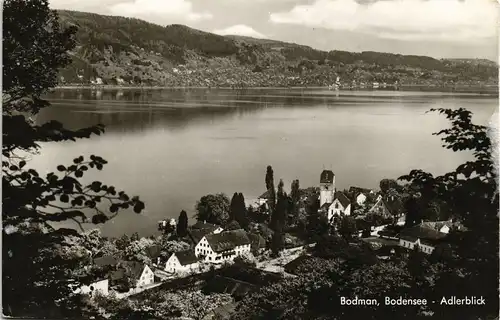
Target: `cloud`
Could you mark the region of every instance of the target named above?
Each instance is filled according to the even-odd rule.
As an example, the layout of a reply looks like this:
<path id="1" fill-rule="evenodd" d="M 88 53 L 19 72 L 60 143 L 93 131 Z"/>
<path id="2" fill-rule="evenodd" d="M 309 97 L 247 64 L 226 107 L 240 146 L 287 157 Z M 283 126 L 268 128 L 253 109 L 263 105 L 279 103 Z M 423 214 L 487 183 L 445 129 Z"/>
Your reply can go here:
<path id="1" fill-rule="evenodd" d="M 270 22 L 277 24 L 292 24 L 337 30 L 354 31 L 372 34 L 382 38 L 409 40 L 440 40 L 461 42 L 470 41 L 479 41 L 496 36 L 498 12 L 496 1 L 490 0 L 385 0 L 368 3 L 360 3 L 353 0 L 316 0 L 312 5 L 297 5 L 288 12 L 270 13 Z"/>
<path id="2" fill-rule="evenodd" d="M 185 20 L 193 22 L 196 21 L 211 19 L 213 18 L 212 14 L 205 12 L 196 12 L 193 10 L 192 3 L 186 0 L 135 0 L 131 2 L 122 2 L 114 5 L 109 8 L 110 12 L 115 15 L 140 18 L 163 24 L 162 22 L 170 23 L 172 19 Z"/>
<path id="3" fill-rule="evenodd" d="M 252 28 L 246 25 L 238 24 L 240 25 L 235 25 L 227 28 L 218 30 L 214 30 L 213 33 L 221 35 L 236 35 L 252 37 L 257 38 L 267 38 L 266 36 L 258 32 Z"/>

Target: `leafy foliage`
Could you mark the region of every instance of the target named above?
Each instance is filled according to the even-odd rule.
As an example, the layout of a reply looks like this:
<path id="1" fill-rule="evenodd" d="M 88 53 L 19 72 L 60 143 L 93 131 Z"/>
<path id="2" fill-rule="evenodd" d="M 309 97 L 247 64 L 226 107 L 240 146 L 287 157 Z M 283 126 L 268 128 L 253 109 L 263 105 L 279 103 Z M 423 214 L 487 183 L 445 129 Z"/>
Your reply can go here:
<path id="1" fill-rule="evenodd" d="M 3 62 L 4 78 L 2 92 L 3 119 L 2 174 L 3 210 L 3 264 L 4 288 L 9 294 L 3 295 L 4 314 L 12 316 L 56 317 L 78 315 L 76 298 L 68 286 L 69 281 L 77 286 L 78 280 L 71 272 L 88 256 L 68 253 L 63 242 L 65 236 L 79 236 L 74 229 L 57 228 L 57 222 L 72 221 L 83 231 L 83 223 L 103 223 L 116 216 L 119 210 L 131 208 L 138 214 L 144 209 L 144 203 L 137 197 L 130 197 L 124 192 L 98 181 L 85 185 L 79 181 L 89 169 L 102 170 L 107 161 L 92 154 L 87 161 L 83 156 L 76 157 L 71 164 L 57 166 L 57 172 L 51 172 L 44 176 L 28 166 L 28 157 L 38 152 L 41 142 L 73 141 L 79 138 L 87 138 L 92 134 L 101 134 L 104 128 L 100 126 L 73 131 L 64 129 L 60 123 L 53 121 L 37 126 L 27 117 L 37 114 L 40 109 L 49 105 L 41 96 L 57 83 L 57 69 L 70 63 L 69 51 L 75 46 L 74 36 L 75 28 L 61 28 L 56 12 L 50 10 L 46 0 L 8 0 L 3 2 L 3 13 L 4 17 Z"/>
<path id="2" fill-rule="evenodd" d="M 349 244 L 346 239 L 333 235 L 316 238 L 317 243 L 311 252 L 315 258 L 307 260 L 297 268 L 298 277 L 288 279 L 262 289 L 258 294 L 246 298 L 239 306 L 236 319 L 382 319 L 392 316 L 398 319 L 485 319 L 498 316 L 498 191 L 493 161 L 491 155 L 491 142 L 485 127 L 472 124 L 470 111 L 462 109 L 438 109 L 451 121 L 452 127 L 436 133 L 443 136 L 444 146 L 455 151 L 464 150 L 472 151 L 474 159 L 460 166 L 453 172 L 436 177 L 421 170 L 414 170 L 400 179 L 410 182 L 401 188 L 391 180 L 383 183 L 385 196 L 395 190 L 405 204 L 411 225 L 426 217 L 428 208 L 436 204 L 446 206 L 454 214 L 453 218 L 465 224 L 466 230 L 452 230 L 443 244 L 438 246 L 430 257 L 417 250 L 410 253 L 409 257 L 403 254 L 390 261 L 379 261 L 372 249 L 360 241 L 353 241 Z M 440 304 L 442 297 L 458 297 L 473 296 L 485 298 L 486 305 L 466 306 L 460 305 L 452 306 Z M 430 303 L 426 306 L 405 306 L 385 305 L 380 299 L 384 296 L 394 298 L 405 297 L 415 299 L 422 298 L 438 303 Z M 340 297 L 357 297 L 366 299 L 377 298 L 381 305 L 340 306 Z M 310 212 L 312 218 L 317 211 L 315 205 Z"/>
<path id="3" fill-rule="evenodd" d="M 200 198 L 196 205 L 197 215 L 197 220 L 219 225 L 223 225 L 229 220 L 230 202 L 227 196 L 222 193 L 217 194 L 213 195 L 212 194 L 204 196 Z"/>

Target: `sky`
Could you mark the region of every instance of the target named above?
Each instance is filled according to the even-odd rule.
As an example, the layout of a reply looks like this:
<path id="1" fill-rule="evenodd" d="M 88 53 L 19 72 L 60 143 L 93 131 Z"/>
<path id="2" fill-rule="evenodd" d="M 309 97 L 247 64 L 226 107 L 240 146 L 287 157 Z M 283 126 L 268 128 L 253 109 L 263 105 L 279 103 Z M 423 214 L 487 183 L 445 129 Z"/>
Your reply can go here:
<path id="1" fill-rule="evenodd" d="M 310 46 L 322 50 L 373 51 L 432 56 L 438 58 L 483 58 L 498 61 L 499 13 L 500 6 L 496 0 L 49 0 L 51 8 L 72 10 L 138 18 L 161 25 L 182 24 L 198 29 L 223 35 L 233 34 L 286 41 Z"/>

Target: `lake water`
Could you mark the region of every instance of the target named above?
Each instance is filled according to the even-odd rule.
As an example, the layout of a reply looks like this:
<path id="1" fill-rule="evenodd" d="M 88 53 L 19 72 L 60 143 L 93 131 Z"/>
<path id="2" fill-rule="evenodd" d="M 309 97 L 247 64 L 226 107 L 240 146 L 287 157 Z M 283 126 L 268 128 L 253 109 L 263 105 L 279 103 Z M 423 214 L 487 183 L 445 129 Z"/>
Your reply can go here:
<path id="1" fill-rule="evenodd" d="M 376 188 L 382 178 L 396 178 L 418 167 L 436 174 L 448 172 L 471 156 L 452 152 L 441 147 L 441 139 L 431 134 L 449 125 L 443 115 L 425 113 L 431 108 L 444 107 L 448 108 L 465 107 L 474 112 L 474 122 L 486 125 L 498 106 L 498 97 L 461 94 L 390 91 L 351 91 L 338 93 L 326 90 L 275 89 L 238 91 L 197 89 L 185 90 L 133 90 L 58 90 L 48 96 L 53 106 L 43 110 L 36 118 L 37 124 L 56 119 L 68 128 L 76 129 L 101 123 L 106 126 L 106 134 L 75 142 L 43 144 L 40 155 L 34 157 L 29 165 L 43 172 L 55 171 L 56 164 L 70 164 L 74 157 L 96 154 L 109 161 L 102 171 L 91 171 L 84 177 L 86 182 L 100 180 L 132 195 L 139 195 L 146 202 L 146 211 L 140 215 L 125 211 L 112 221 L 102 226 L 103 234 L 113 236 L 135 232 L 145 235 L 155 232 L 158 220 L 177 216 L 182 209 L 193 215 L 196 201 L 205 194 L 223 192 L 231 197 L 234 192 L 242 192 L 247 200 L 256 198 L 265 191 L 265 174 L 267 165 L 272 165 L 275 173 L 275 185 L 282 178 L 288 191 L 292 179 L 299 179 L 302 188 L 319 184 L 319 175 L 324 168 L 334 170 L 338 189 L 354 186 Z"/>

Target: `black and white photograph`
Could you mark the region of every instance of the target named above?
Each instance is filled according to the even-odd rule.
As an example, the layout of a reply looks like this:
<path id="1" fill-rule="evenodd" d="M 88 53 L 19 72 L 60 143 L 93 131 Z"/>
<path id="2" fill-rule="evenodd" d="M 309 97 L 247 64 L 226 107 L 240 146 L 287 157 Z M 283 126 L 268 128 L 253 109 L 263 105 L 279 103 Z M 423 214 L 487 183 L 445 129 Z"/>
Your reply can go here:
<path id="1" fill-rule="evenodd" d="M 499 79 L 500 3 L 492 0 L 2 0 L 2 224 L 1 305 L 3 319 L 171 320 L 499 320 Z"/>

